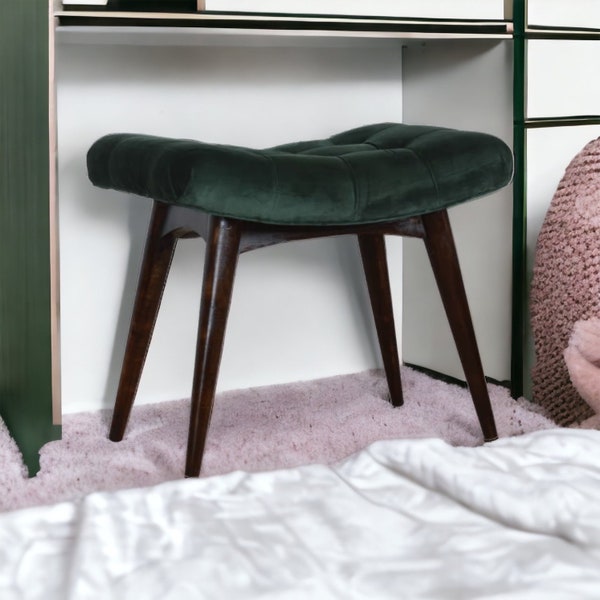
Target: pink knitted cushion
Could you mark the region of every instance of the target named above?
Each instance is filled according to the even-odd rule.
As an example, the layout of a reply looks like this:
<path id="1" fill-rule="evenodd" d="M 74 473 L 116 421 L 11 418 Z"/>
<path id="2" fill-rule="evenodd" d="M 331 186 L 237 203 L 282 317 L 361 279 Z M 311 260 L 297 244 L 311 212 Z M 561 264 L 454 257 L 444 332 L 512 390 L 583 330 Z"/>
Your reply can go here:
<path id="1" fill-rule="evenodd" d="M 570 380 L 563 356 L 576 321 L 600 316 L 600 138 L 587 144 L 569 165 L 557 189 L 545 218 L 537 243 L 530 302 L 531 318 L 535 349 L 536 361 L 533 371 L 533 400 L 544 407 L 552 418 L 563 425 L 581 421 L 592 414 L 590 407 L 579 395 Z"/>

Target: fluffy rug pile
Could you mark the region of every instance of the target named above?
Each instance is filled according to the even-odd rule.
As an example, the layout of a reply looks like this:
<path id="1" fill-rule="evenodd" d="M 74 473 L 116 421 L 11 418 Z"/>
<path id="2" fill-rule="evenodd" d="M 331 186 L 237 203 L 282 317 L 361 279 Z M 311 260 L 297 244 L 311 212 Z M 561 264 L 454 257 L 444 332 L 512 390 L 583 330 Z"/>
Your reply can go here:
<path id="1" fill-rule="evenodd" d="M 387 401 L 387 385 L 381 372 L 374 371 L 307 382 L 222 393 L 217 397 L 203 464 L 202 477 L 236 470 L 255 471 L 288 467 L 311 463 L 334 463 L 380 439 L 439 437 L 454 445 L 475 446 L 483 441 L 469 394 L 466 389 L 439 381 L 408 368 L 403 368 L 404 407 L 394 409 Z M 189 401 L 181 400 L 134 408 L 125 440 L 114 444 L 106 438 L 111 411 L 65 415 L 62 440 L 48 443 L 41 451 L 41 468 L 36 477 L 28 479 L 18 450 L 0 420 L 0 511 L 78 498 L 94 491 L 147 486 L 182 477 L 189 415 Z M 524 400 L 513 401 L 505 388 L 489 385 L 499 434 L 502 438 L 557 426 L 539 413 L 540 409 Z"/>

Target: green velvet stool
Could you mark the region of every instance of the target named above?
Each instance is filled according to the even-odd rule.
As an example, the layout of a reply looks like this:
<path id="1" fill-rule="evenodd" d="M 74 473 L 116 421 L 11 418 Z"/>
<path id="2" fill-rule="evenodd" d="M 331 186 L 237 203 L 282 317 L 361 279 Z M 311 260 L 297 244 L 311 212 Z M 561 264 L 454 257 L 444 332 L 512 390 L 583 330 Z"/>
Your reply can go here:
<path id="1" fill-rule="evenodd" d="M 512 152 L 501 140 L 486 134 L 433 127 L 385 123 L 356 128 L 323 140 L 299 142 L 262 150 L 134 134 L 110 134 L 95 142 L 88 154 L 88 174 L 94 185 L 149 197 L 154 203 L 109 439 L 122 440 L 130 414 L 177 239 L 201 236 L 206 242 L 205 260 L 185 475 L 198 477 L 212 410 L 238 254 L 292 240 L 351 234 L 358 240 L 392 404 L 399 407 L 403 400 L 384 240 L 385 234 L 423 238 L 486 442 L 497 438 L 496 429 L 446 209 L 508 185 L 513 170 Z"/>

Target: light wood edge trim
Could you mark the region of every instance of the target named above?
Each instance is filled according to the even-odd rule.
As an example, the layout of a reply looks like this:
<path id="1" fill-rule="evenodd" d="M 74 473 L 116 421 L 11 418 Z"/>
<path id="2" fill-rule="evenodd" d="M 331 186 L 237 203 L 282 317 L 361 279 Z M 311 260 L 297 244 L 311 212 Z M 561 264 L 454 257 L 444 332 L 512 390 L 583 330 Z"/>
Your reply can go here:
<path id="1" fill-rule="evenodd" d="M 209 32 L 224 35 L 232 35 L 288 37 L 300 37 L 351 38 L 413 41 L 418 40 L 486 40 L 504 41 L 512 39 L 512 32 L 491 34 L 471 33 L 454 33 L 387 31 L 354 30 L 350 31 L 343 30 L 301 29 L 297 30 L 267 29 L 223 28 L 211 28 Z M 58 31 L 67 31 L 68 28 L 60 26 Z"/>
<path id="2" fill-rule="evenodd" d="M 48 100 L 49 112 L 48 116 L 49 132 L 49 197 L 48 202 L 49 222 L 50 298 L 51 368 L 52 419 L 54 425 L 62 425 L 60 338 L 60 308 L 58 214 L 57 144 L 57 119 L 55 65 L 55 32 L 56 24 L 54 16 L 54 1 L 49 0 L 49 7 L 48 24 L 49 30 L 48 39 L 49 43 L 48 62 Z"/>
<path id="3" fill-rule="evenodd" d="M 197 10 L 200 11 L 204 11 L 205 9 L 205 0 L 197 0 Z"/>

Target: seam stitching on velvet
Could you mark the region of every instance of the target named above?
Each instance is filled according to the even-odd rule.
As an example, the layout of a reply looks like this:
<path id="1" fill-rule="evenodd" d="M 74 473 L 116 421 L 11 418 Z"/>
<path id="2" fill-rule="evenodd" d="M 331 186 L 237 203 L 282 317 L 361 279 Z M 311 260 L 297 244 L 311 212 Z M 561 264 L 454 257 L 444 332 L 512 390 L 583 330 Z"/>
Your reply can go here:
<path id="1" fill-rule="evenodd" d="M 368 145 L 369 145 L 374 148 L 378 150 L 381 150 L 382 148 L 373 142 L 371 141 L 366 141 L 362 143 Z"/>
<path id="2" fill-rule="evenodd" d="M 350 162 L 346 159 L 344 155 L 339 155 L 338 157 L 346 166 L 351 175 L 353 185 L 354 193 L 354 214 L 353 216 L 355 220 L 359 213 L 358 210 L 359 206 L 362 210 L 362 203 L 360 200 L 360 196 L 358 186 L 356 174 L 354 169 Z M 360 213 L 362 216 L 362 211 L 361 209 Z"/>
<path id="3" fill-rule="evenodd" d="M 269 211 L 271 213 L 276 211 L 276 200 L 279 195 L 277 191 L 279 188 L 279 180 L 277 167 L 276 162 L 273 155 L 267 154 L 263 156 L 267 156 L 272 167 L 273 182 L 271 188 L 271 193 Z"/>
<path id="4" fill-rule="evenodd" d="M 435 190 L 437 199 L 440 200 L 440 192 L 438 186 L 437 181 L 429 164 L 420 154 L 411 147 L 405 146 L 404 150 L 407 150 L 417 157 L 421 163 L 426 169 L 429 174 Z"/>

